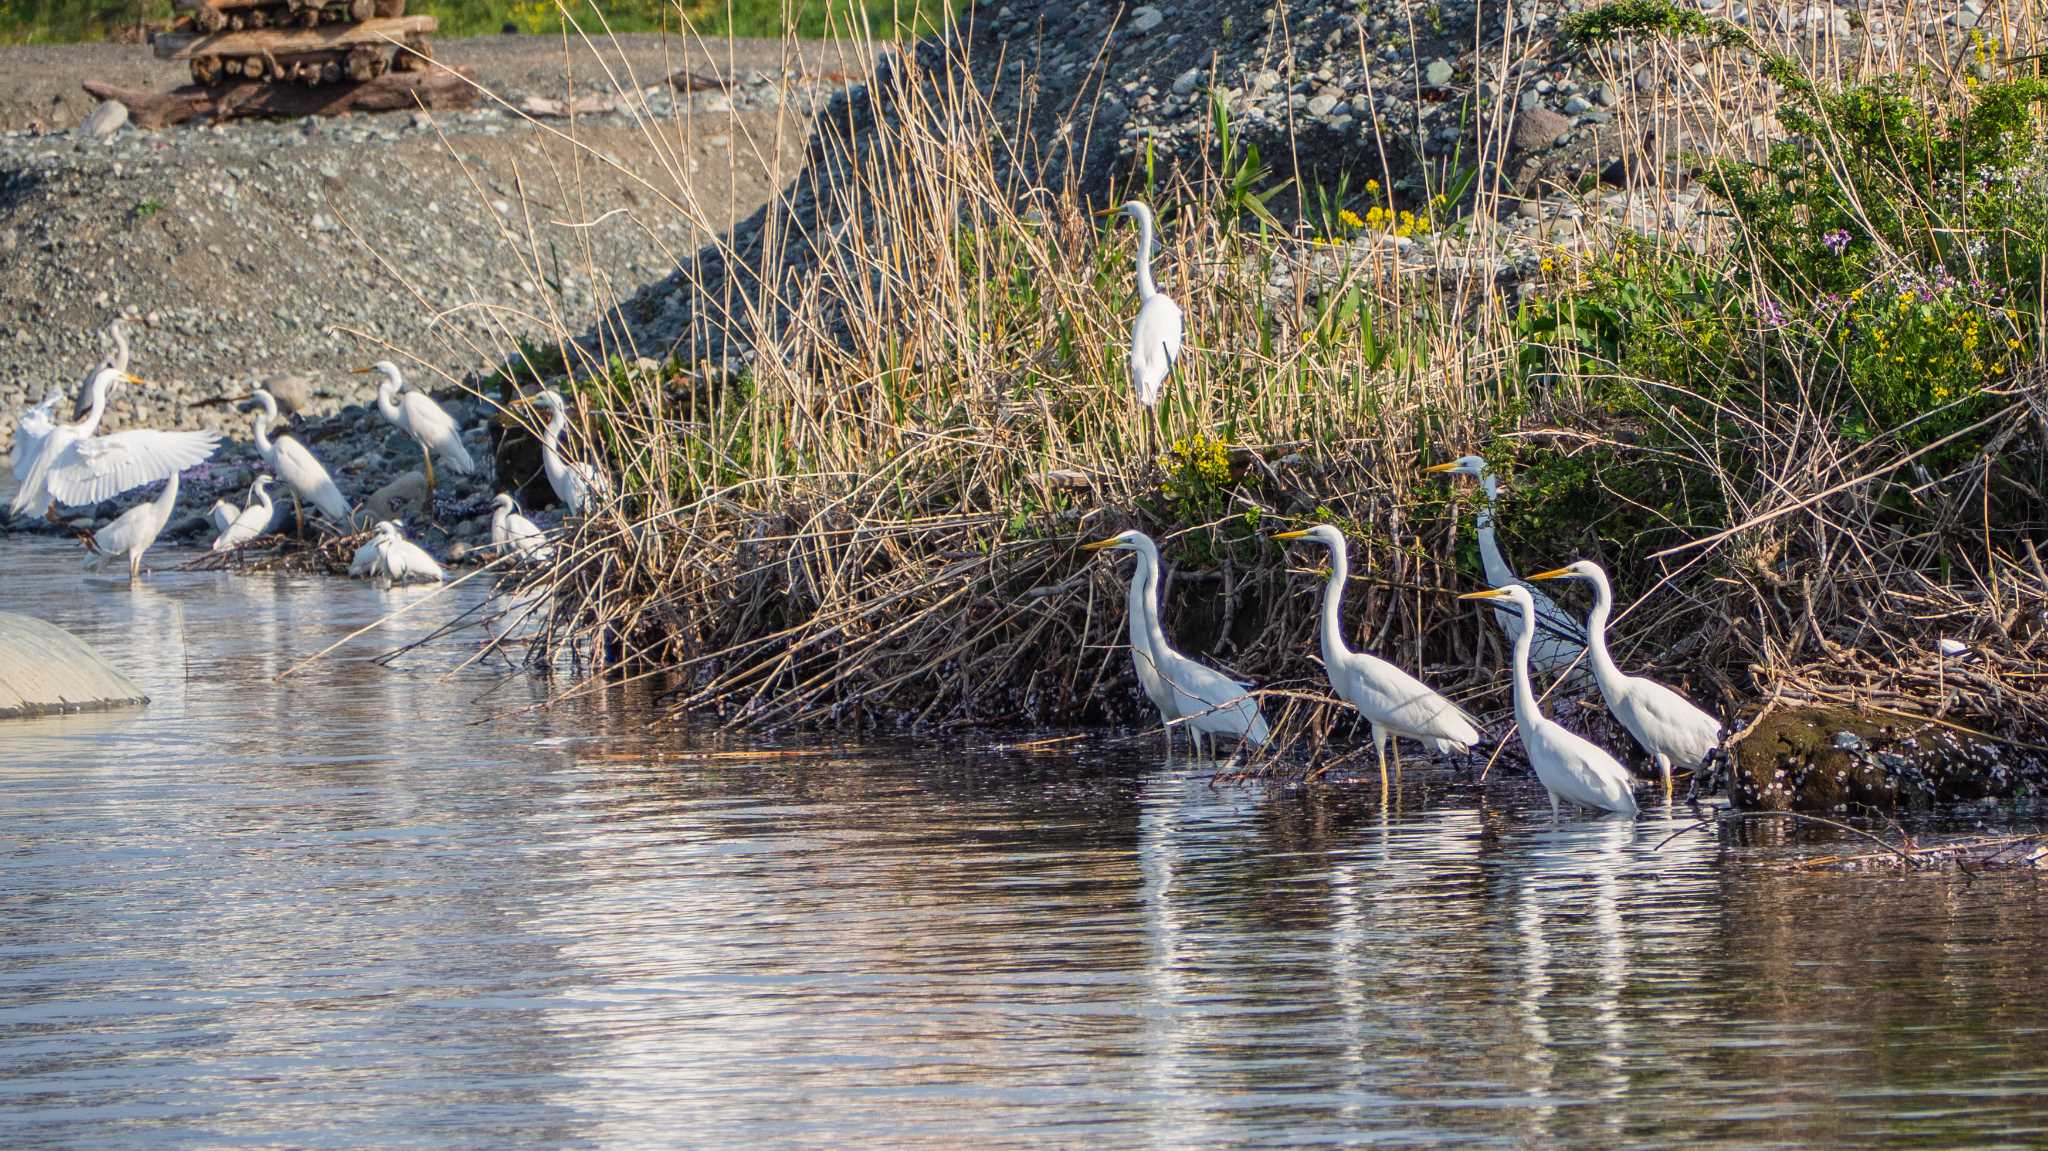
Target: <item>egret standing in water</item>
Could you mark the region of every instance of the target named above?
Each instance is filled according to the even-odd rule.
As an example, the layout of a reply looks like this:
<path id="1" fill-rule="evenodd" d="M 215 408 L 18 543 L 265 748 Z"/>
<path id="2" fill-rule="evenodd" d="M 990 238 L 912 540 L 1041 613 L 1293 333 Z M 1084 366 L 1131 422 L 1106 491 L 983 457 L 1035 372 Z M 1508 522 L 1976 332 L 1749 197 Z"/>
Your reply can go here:
<path id="1" fill-rule="evenodd" d="M 105 368 L 94 377 L 88 414 L 81 423 L 56 425 L 40 439 L 9 509 L 16 514 L 43 515 L 55 504 L 74 506 L 98 503 L 133 488 L 164 479 L 210 458 L 217 446 L 219 435 L 211 431 L 174 431 L 135 429 L 103 436 L 96 434 L 104 415 L 109 389 L 119 381 L 142 383 L 135 377 Z"/>
<path id="2" fill-rule="evenodd" d="M 209 508 L 207 518 L 217 537 L 227 531 L 241 514 L 242 508 L 224 498 L 217 498 Z"/>
<path id="3" fill-rule="evenodd" d="M 557 391 L 548 389 L 535 396 L 515 401 L 515 405 L 538 405 L 548 408 L 550 417 L 541 437 L 543 469 L 552 488 L 569 515 L 582 515 L 590 505 L 593 496 L 601 499 L 609 493 L 609 482 L 601 471 L 591 463 L 569 461 L 562 453 L 562 441 L 568 425 L 565 401 Z"/>
<path id="4" fill-rule="evenodd" d="M 1430 744 L 1443 754 L 1467 750 L 1481 737 L 1471 717 L 1447 699 L 1401 669 L 1370 654 L 1349 649 L 1343 637 L 1339 605 L 1348 575 L 1347 543 L 1341 532 L 1329 524 L 1275 534 L 1279 541 L 1311 540 L 1323 545 L 1330 553 L 1331 567 L 1322 602 L 1321 649 L 1328 677 L 1336 694 L 1357 709 L 1370 725 L 1384 792 L 1387 783 L 1386 748 L 1391 739 L 1398 771 L 1400 738 L 1406 737 Z"/>
<path id="5" fill-rule="evenodd" d="M 545 537 L 538 525 L 518 511 L 516 503 L 510 494 L 501 492 L 494 498 L 490 532 L 493 546 L 501 552 L 512 551 L 523 561 L 542 562 L 551 557 L 552 551 L 545 543 Z"/>
<path id="6" fill-rule="evenodd" d="M 1528 588 L 1512 582 L 1505 587 L 1462 595 L 1464 600 L 1505 600 L 1517 606 L 1525 624 L 1515 635 L 1512 671 L 1514 712 L 1521 739 L 1536 774 L 1548 792 L 1554 819 L 1558 815 L 1560 800 L 1604 811 L 1634 815 L 1638 810 L 1628 771 L 1606 751 L 1544 716 L 1536 700 L 1529 672 L 1531 638 L 1536 626 L 1534 601 Z"/>
<path id="7" fill-rule="evenodd" d="M 256 388 L 250 399 L 257 409 L 254 419 L 254 441 L 259 453 L 272 472 L 282 479 L 292 493 L 299 534 L 305 532 L 302 501 L 311 503 L 340 529 L 352 525 L 351 507 L 325 467 L 307 446 L 281 427 L 274 440 L 269 431 L 278 420 L 278 408 L 274 397 L 266 389 Z"/>
<path id="8" fill-rule="evenodd" d="M 1672 768 L 1696 769 L 1719 743 L 1722 724 L 1674 690 L 1647 678 L 1622 674 L 1610 655 L 1605 634 L 1612 608 L 1612 591 L 1604 569 L 1590 561 L 1581 560 L 1566 566 L 1530 576 L 1529 580 L 1576 579 L 1591 584 L 1595 598 L 1587 623 L 1592 674 L 1611 713 L 1652 757 L 1659 771 L 1667 801 L 1672 795 Z"/>
<path id="9" fill-rule="evenodd" d="M 414 581 L 437 582 L 445 579 L 445 571 L 424 549 L 404 538 L 396 521 L 385 520 L 375 524 L 373 539 L 358 550 L 352 558 L 350 575 L 375 579 L 382 587 Z"/>
<path id="10" fill-rule="evenodd" d="M 166 479 L 162 490 L 155 499 L 128 509 L 110 523 L 96 531 L 91 538 L 92 557 L 87 562 L 96 570 L 101 570 L 107 561 L 127 557 L 130 582 L 139 579 L 143 555 L 154 543 L 172 515 L 179 492 L 179 474 L 173 471 Z"/>
<path id="11" fill-rule="evenodd" d="M 1155 242 L 1154 212 L 1143 201 L 1131 200 L 1107 214 L 1126 214 L 1137 222 L 1139 237 L 1135 277 L 1140 306 L 1133 325 L 1128 358 L 1130 379 L 1136 399 L 1149 409 L 1158 403 L 1165 382 L 1180 354 L 1183 336 L 1183 314 L 1174 301 L 1156 288 L 1151 268 Z"/>
<path id="12" fill-rule="evenodd" d="M 475 466 L 462 441 L 460 426 L 450 414 L 429 396 L 419 390 L 406 390 L 405 380 L 394 363 L 387 360 L 357 370 L 357 374 L 377 373 L 381 375 L 377 398 L 378 408 L 386 420 L 415 440 L 422 452 L 427 492 L 427 505 L 431 515 L 435 483 L 434 458 L 438 454 L 450 469 L 460 474 L 470 474 Z"/>
<path id="13" fill-rule="evenodd" d="M 1577 621 L 1540 590 L 1529 588 L 1538 628 L 1532 644 L 1532 667 L 1545 675 L 1559 675 L 1579 660 L 1585 649 L 1586 635 Z M 1473 476 L 1479 480 L 1487 503 L 1478 515 L 1476 528 L 1483 569 L 1488 585 L 1496 590 L 1520 582 L 1498 547 L 1494 525 L 1500 484 L 1482 457 L 1469 455 L 1426 468 L 1427 473 Z M 1496 606 L 1493 616 L 1511 643 L 1518 638 L 1523 618 L 1506 607 Z"/>
<path id="14" fill-rule="evenodd" d="M 1244 685 L 1173 650 L 1166 641 L 1158 617 L 1158 553 L 1155 543 L 1146 534 L 1133 530 L 1081 546 L 1087 551 L 1114 550 L 1134 552 L 1137 558 L 1129 600 L 1132 616 L 1130 631 L 1133 660 L 1143 686 L 1169 727 L 1169 748 L 1171 720 L 1185 722 L 1198 749 L 1205 738 L 1212 740 L 1217 735 L 1233 735 L 1257 748 L 1265 746 L 1271 735 L 1258 705 Z"/>
<path id="15" fill-rule="evenodd" d="M 238 511 L 235 517 L 217 536 L 210 549 L 217 552 L 230 550 L 258 537 L 268 531 L 275 515 L 275 509 L 267 488 L 273 482 L 270 476 L 260 475 L 252 482 L 247 505 Z"/>

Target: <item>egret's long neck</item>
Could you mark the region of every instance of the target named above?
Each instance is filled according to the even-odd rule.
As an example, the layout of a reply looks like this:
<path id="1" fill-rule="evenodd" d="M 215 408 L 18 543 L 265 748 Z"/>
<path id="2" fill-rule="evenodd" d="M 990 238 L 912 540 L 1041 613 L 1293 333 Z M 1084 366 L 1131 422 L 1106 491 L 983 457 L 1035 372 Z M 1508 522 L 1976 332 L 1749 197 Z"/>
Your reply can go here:
<path id="1" fill-rule="evenodd" d="M 1149 300 L 1158 293 L 1152 274 L 1151 267 L 1154 250 L 1154 226 L 1151 214 L 1147 212 L 1137 215 L 1140 234 L 1139 246 L 1136 261 L 1136 277 L 1140 301 Z"/>
<path id="2" fill-rule="evenodd" d="M 1499 587 L 1514 581 L 1514 575 L 1499 548 L 1496 537 L 1494 523 L 1499 483 L 1490 473 L 1481 479 L 1486 502 L 1477 515 L 1477 536 L 1483 567 L 1490 586 Z"/>
<path id="3" fill-rule="evenodd" d="M 253 438 L 260 455 L 267 459 L 274 455 L 274 449 L 269 433 L 271 418 L 268 409 L 259 407 L 255 415 Z"/>
<path id="4" fill-rule="evenodd" d="M 107 404 L 109 388 L 95 385 L 92 390 L 91 403 L 86 419 L 76 428 L 80 437 L 88 437 L 93 435 L 102 421 Z"/>
<path id="5" fill-rule="evenodd" d="M 1156 553 L 1146 550 L 1139 550 L 1139 576 L 1145 586 L 1142 599 L 1145 639 L 1156 663 L 1167 647 L 1160 619 L 1160 574 Z"/>
<path id="6" fill-rule="evenodd" d="M 543 435 L 543 448 L 545 456 L 553 458 L 556 466 L 560 467 L 560 443 L 566 431 L 568 422 L 565 409 L 556 408 Z"/>
<path id="7" fill-rule="evenodd" d="M 251 502 L 252 506 L 259 504 L 267 511 L 274 507 L 267 488 L 258 488 L 252 495 Z"/>
<path id="8" fill-rule="evenodd" d="M 402 422 L 402 411 L 396 397 L 398 384 L 387 376 L 380 384 L 377 397 L 378 408 L 386 420 L 396 425 Z"/>
<path id="9" fill-rule="evenodd" d="M 112 365 L 117 371 L 126 372 L 130 361 L 130 351 L 128 342 L 122 325 L 118 321 L 110 326 L 110 334 L 116 349 L 112 359 Z"/>
<path id="10" fill-rule="evenodd" d="M 1347 549 L 1341 546 L 1330 549 L 1331 571 L 1326 584 L 1322 606 L 1321 643 L 1326 667 L 1332 667 L 1344 656 L 1350 654 L 1342 633 L 1340 608 L 1342 595 L 1348 579 L 1348 560 Z"/>
<path id="11" fill-rule="evenodd" d="M 179 474 L 173 471 L 168 478 L 162 491 L 152 505 L 159 519 L 167 519 L 177 500 L 180 482 Z"/>
<path id="12" fill-rule="evenodd" d="M 1533 602 L 1518 605 L 1523 617 L 1523 626 L 1514 638 L 1513 667 L 1514 709 L 1518 726 L 1526 733 L 1534 729 L 1544 721 L 1533 690 L 1530 674 L 1531 639 L 1536 627 Z"/>
<path id="13" fill-rule="evenodd" d="M 1589 655 L 1594 676 L 1605 696 L 1615 699 L 1623 679 L 1622 673 L 1611 657 L 1606 640 L 1606 630 L 1612 607 L 1611 588 L 1604 575 L 1596 575 L 1590 581 L 1593 585 L 1595 600 L 1588 617 Z"/>

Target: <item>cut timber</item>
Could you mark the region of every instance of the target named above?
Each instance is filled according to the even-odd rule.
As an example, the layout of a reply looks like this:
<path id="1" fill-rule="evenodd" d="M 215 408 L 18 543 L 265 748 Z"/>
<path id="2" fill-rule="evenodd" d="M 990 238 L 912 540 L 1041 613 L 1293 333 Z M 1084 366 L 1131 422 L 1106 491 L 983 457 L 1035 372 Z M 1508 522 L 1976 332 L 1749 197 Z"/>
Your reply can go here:
<path id="1" fill-rule="evenodd" d="M 129 109 L 131 121 L 137 128 L 156 129 L 205 116 L 218 120 L 242 118 L 293 118 L 310 115 L 407 110 L 418 108 L 449 110 L 474 106 L 479 97 L 472 69 L 388 73 L 364 84 L 311 87 L 244 82 L 213 88 L 186 86 L 162 94 L 87 81 L 82 87 L 99 100 L 118 100 Z"/>
<path id="2" fill-rule="evenodd" d="M 407 16 L 385 19 L 374 19 L 351 25 L 337 24 L 309 28 L 271 29 L 258 32 L 222 32 L 210 35 L 186 33 L 160 33 L 153 38 L 154 53 L 159 59 L 182 60 L 195 56 L 295 55 L 350 47 L 356 45 L 382 46 L 394 41 L 402 42 L 435 32 L 438 23 L 432 16 Z"/>

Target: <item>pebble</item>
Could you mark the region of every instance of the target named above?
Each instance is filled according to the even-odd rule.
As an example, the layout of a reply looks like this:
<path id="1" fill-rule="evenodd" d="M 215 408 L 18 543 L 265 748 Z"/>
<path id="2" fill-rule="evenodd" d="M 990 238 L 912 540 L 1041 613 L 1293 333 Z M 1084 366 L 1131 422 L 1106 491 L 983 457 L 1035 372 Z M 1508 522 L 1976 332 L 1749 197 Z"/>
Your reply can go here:
<path id="1" fill-rule="evenodd" d="M 126 106 L 119 101 L 110 100 L 99 103 L 78 127 L 77 132 L 81 138 L 103 140 L 112 136 L 129 123 L 129 112 Z"/>
<path id="2" fill-rule="evenodd" d="M 1439 58 L 1432 61 L 1426 66 L 1424 77 L 1426 83 L 1433 87 L 1443 87 L 1448 85 L 1454 77 L 1455 71 L 1453 66 L 1449 61 Z"/>
<path id="3" fill-rule="evenodd" d="M 1158 7 L 1151 5 L 1142 5 L 1131 12 L 1129 26 L 1131 30 L 1141 35 L 1153 31 L 1164 22 L 1165 16 Z"/>

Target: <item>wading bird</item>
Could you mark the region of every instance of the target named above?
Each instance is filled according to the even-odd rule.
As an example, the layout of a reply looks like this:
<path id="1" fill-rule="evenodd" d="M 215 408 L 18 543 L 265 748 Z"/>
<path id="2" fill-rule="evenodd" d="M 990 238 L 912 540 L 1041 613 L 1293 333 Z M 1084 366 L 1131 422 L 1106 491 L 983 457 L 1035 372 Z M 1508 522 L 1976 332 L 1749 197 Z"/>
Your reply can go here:
<path id="1" fill-rule="evenodd" d="M 490 532 L 492 544 L 499 552 L 512 551 L 523 561 L 544 562 L 552 556 L 552 550 L 545 542 L 545 537 L 540 528 L 529 518 L 518 512 L 515 501 L 510 494 L 501 492 L 494 498 Z"/>
<path id="2" fill-rule="evenodd" d="M 1638 809 L 1628 771 L 1607 752 L 1543 715 L 1536 700 L 1529 673 L 1531 639 L 1536 609 L 1529 589 L 1516 582 L 1504 587 L 1462 595 L 1461 600 L 1505 600 L 1518 607 L 1525 626 L 1515 634 L 1512 669 L 1514 712 L 1522 743 L 1539 780 L 1548 792 L 1554 819 L 1558 814 L 1560 800 L 1603 811 L 1634 814 Z"/>
<path id="3" fill-rule="evenodd" d="M 73 506 L 98 503 L 128 490 L 163 479 L 208 459 L 217 447 L 218 434 L 211 431 L 172 431 L 137 429 L 101 436 L 96 434 L 103 417 L 109 389 L 119 381 L 143 382 L 113 369 L 103 369 L 94 379 L 89 410 L 82 423 L 56 425 L 40 440 L 9 509 L 16 514 L 43 515 L 55 504 Z"/>
<path id="4" fill-rule="evenodd" d="M 228 529 L 239 516 L 242 509 L 224 498 L 217 498 L 208 510 L 207 516 L 208 522 L 217 537 Z"/>
<path id="5" fill-rule="evenodd" d="M 230 550 L 258 537 L 268 531 L 275 515 L 274 504 L 267 490 L 273 479 L 266 475 L 260 475 L 252 482 L 247 505 L 239 511 L 229 525 L 220 531 L 210 548 L 217 552 Z"/>
<path id="6" fill-rule="evenodd" d="M 565 401 L 557 391 L 549 389 L 534 396 L 515 401 L 515 405 L 544 406 L 550 411 L 550 419 L 542 434 L 543 469 L 552 488 L 568 514 L 579 515 L 586 511 L 593 497 L 603 499 L 609 492 L 609 482 L 602 472 L 590 463 L 569 461 L 562 455 L 561 444 L 568 425 Z"/>
<path id="7" fill-rule="evenodd" d="M 1183 315 L 1175 301 L 1157 289 L 1151 270 L 1155 236 L 1154 215 L 1143 201 L 1132 200 L 1105 214 L 1126 214 L 1136 221 L 1139 229 L 1139 246 L 1136 258 L 1136 286 L 1141 304 L 1132 331 L 1128 360 L 1131 383 L 1137 399 L 1148 408 L 1157 404 L 1165 382 L 1180 354 L 1183 335 Z"/>
<path id="8" fill-rule="evenodd" d="M 283 481 L 293 495 L 295 517 L 299 534 L 305 532 L 302 501 L 312 504 L 337 527 L 345 529 L 353 524 L 350 506 L 326 468 L 309 448 L 281 427 L 273 440 L 269 430 L 279 419 L 275 398 L 266 389 L 256 388 L 249 402 L 256 406 L 254 421 L 254 441 L 259 453 L 271 471 Z"/>
<path id="9" fill-rule="evenodd" d="M 1720 740 L 1721 723 L 1673 690 L 1646 677 L 1624 675 L 1610 656 L 1605 634 L 1612 608 L 1612 591 L 1605 572 L 1598 564 L 1582 559 L 1566 566 L 1530 576 L 1529 580 L 1576 579 L 1592 585 L 1595 600 L 1587 621 L 1591 672 L 1611 713 L 1654 759 L 1668 800 L 1672 793 L 1672 768 L 1697 769 Z"/>
<path id="10" fill-rule="evenodd" d="M 404 538 L 396 522 L 385 520 L 375 524 L 373 540 L 357 550 L 352 559 L 349 575 L 374 579 L 384 586 L 415 581 L 437 582 L 445 579 L 445 571 L 424 549 Z"/>
<path id="11" fill-rule="evenodd" d="M 40 403 L 22 412 L 17 419 L 10 459 L 14 479 L 18 485 L 24 481 L 32 464 L 39 445 L 55 426 L 53 414 L 64 395 L 60 390 L 51 389 Z"/>
<path id="12" fill-rule="evenodd" d="M 1158 617 L 1158 553 L 1155 543 L 1146 534 L 1133 530 L 1081 546 L 1086 551 L 1113 550 L 1134 552 L 1137 558 L 1129 599 L 1132 656 L 1142 684 L 1170 730 L 1172 721 L 1185 723 L 1199 752 L 1204 738 L 1212 742 L 1216 735 L 1233 735 L 1257 748 L 1265 746 L 1271 735 L 1259 707 L 1244 685 L 1173 650 L 1165 639 Z"/>
<path id="13" fill-rule="evenodd" d="M 1277 533 L 1274 538 L 1281 541 L 1310 540 L 1322 544 L 1330 553 L 1331 567 L 1322 602 L 1321 649 L 1330 684 L 1337 695 L 1353 706 L 1369 722 L 1384 790 L 1386 783 L 1386 748 L 1391 738 L 1398 770 L 1400 738 L 1405 737 L 1429 744 L 1442 754 L 1464 751 L 1479 741 L 1480 735 L 1471 717 L 1447 699 L 1398 667 L 1367 653 L 1352 651 L 1344 642 L 1339 608 L 1348 574 L 1347 544 L 1340 530 L 1328 524 L 1311 528 Z"/>
<path id="14" fill-rule="evenodd" d="M 1540 590 L 1529 588 L 1537 622 L 1537 631 L 1532 644 L 1532 668 L 1546 675 L 1558 675 L 1579 659 L 1585 648 L 1586 636 L 1580 624 Z M 1520 582 L 1499 549 L 1494 527 L 1499 483 L 1482 457 L 1469 455 L 1425 469 L 1427 473 L 1473 476 L 1480 481 L 1487 505 L 1478 513 L 1476 529 L 1484 573 L 1489 586 L 1497 590 Z M 1508 608 L 1496 606 L 1493 616 L 1511 643 L 1519 638 L 1523 618 Z"/>
<path id="15" fill-rule="evenodd" d="M 90 408 L 92 381 L 100 371 L 109 370 L 126 375 L 130 361 L 130 351 L 123 323 L 119 318 L 109 324 L 107 333 L 114 347 L 96 365 L 85 373 L 77 391 L 72 416 L 73 420 L 82 419 Z"/>
<path id="16" fill-rule="evenodd" d="M 449 469 L 459 474 L 470 474 L 475 466 L 462 442 L 460 426 L 451 415 L 429 396 L 419 390 L 408 390 L 398 367 L 389 360 L 356 370 L 358 374 L 379 373 L 382 377 L 378 386 L 377 405 L 385 419 L 415 440 L 422 452 L 427 490 L 427 506 L 431 515 L 435 483 L 434 458 L 439 455 Z"/>
<path id="17" fill-rule="evenodd" d="M 110 523 L 94 532 L 90 538 L 92 554 L 87 562 L 95 570 L 102 570 L 108 561 L 126 556 L 131 583 L 139 578 L 143 555 L 154 543 L 172 515 L 179 492 L 179 474 L 174 471 L 166 479 L 162 490 L 155 499 L 128 509 Z"/>

